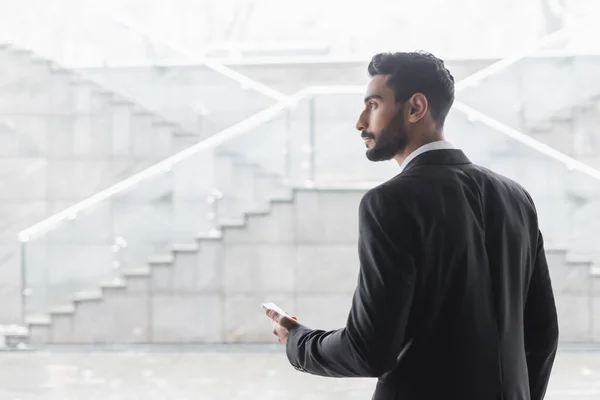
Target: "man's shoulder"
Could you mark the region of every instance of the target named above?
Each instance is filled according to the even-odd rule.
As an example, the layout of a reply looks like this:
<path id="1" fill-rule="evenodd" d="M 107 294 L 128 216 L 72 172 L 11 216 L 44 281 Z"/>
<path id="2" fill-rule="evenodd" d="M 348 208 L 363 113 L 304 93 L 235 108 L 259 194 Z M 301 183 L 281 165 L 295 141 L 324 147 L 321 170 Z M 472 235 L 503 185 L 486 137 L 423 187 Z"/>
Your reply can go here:
<path id="1" fill-rule="evenodd" d="M 374 187 L 366 192 L 362 200 L 363 203 L 375 203 L 379 205 L 383 205 L 392 203 L 396 204 L 403 199 L 409 198 L 414 187 L 411 183 L 411 179 L 402 178 L 402 174 L 400 174 Z"/>
<path id="2" fill-rule="evenodd" d="M 382 198 L 391 197 L 397 202 L 401 200 L 409 201 L 410 199 L 417 200 L 425 196 L 435 195 L 435 185 L 432 186 L 432 177 L 439 177 L 439 170 L 431 169 L 416 169 L 399 174 L 394 177 L 370 190 L 367 194 L 375 198 L 384 197 Z M 503 192 L 507 195 L 515 196 L 525 200 L 529 203 L 533 205 L 533 201 L 529 193 L 524 186 L 514 179 L 480 165 L 471 163 L 458 167 L 463 173 L 458 176 L 452 175 L 458 180 L 467 179 L 476 184 L 480 191 L 485 192 L 488 190 Z"/>
<path id="3" fill-rule="evenodd" d="M 491 190 L 522 201 L 531 206 L 534 206 L 533 199 L 525 187 L 520 183 L 514 179 L 485 167 L 473 164 L 473 171 L 472 178 L 479 181 L 480 187 L 482 187 L 484 191 Z"/>

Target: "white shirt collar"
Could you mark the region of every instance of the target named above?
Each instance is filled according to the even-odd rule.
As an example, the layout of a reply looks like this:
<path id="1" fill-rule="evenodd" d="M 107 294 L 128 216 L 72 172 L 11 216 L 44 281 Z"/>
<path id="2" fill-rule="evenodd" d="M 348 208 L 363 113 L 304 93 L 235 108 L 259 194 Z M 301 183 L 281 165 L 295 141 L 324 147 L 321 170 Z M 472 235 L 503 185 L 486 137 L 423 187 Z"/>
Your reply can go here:
<path id="1" fill-rule="evenodd" d="M 428 143 L 418 148 L 410 154 L 408 156 L 400 165 L 400 170 L 403 171 L 406 166 L 415 158 L 420 155 L 426 152 L 433 150 L 449 149 L 453 149 L 454 147 L 451 142 L 446 141 L 442 140 Z"/>

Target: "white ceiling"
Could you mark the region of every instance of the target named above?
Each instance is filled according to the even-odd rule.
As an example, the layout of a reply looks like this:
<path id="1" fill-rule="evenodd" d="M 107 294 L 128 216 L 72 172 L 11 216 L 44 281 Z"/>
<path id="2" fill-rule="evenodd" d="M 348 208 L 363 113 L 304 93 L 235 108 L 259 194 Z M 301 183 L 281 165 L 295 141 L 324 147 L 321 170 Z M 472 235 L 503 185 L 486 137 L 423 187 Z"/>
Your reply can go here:
<path id="1" fill-rule="evenodd" d="M 329 55 L 339 57 L 364 56 L 380 51 L 425 49 L 448 58 L 500 57 L 545 35 L 546 26 L 541 6 L 543 1 L 548 1 L 551 10 L 562 4 L 575 14 L 588 14 L 600 8 L 600 1 L 595 0 L 378 0 L 360 1 L 344 0 L 37 0 L 0 0 L 0 39 L 30 48 L 68 64 L 110 64 L 151 62 L 159 60 L 183 61 L 187 58 L 162 43 L 173 44 L 200 56 L 216 48 L 303 49 L 310 52 L 327 50 Z M 115 15 L 133 24 L 136 30 L 112 19 Z M 109 19 L 97 9 L 109 10 Z M 151 32 L 152 40 L 140 32 Z"/>

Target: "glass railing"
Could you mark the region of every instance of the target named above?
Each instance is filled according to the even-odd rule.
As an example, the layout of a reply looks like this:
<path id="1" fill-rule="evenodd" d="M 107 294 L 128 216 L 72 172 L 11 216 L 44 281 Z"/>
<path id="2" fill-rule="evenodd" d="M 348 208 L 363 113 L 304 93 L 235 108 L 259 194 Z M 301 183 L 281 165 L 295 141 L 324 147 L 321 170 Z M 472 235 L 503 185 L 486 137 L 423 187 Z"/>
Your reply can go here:
<path id="1" fill-rule="evenodd" d="M 397 172 L 393 163 L 370 164 L 364 155 L 364 146 L 355 125 L 363 98 L 354 91 L 337 94 L 326 91 L 304 91 L 168 159 L 22 232 L 25 309 L 28 314 L 47 312 L 49 307 L 67 304 L 75 293 L 97 289 L 103 283 L 119 279 L 126 271 L 145 266 L 152 255 L 168 255 L 174 245 L 193 243 L 198 236 L 218 236 L 221 225 L 243 223 L 245 213 L 268 210 L 270 197 L 291 196 L 291 187 L 307 187 L 383 181 Z"/>
<path id="2" fill-rule="evenodd" d="M 106 68 L 87 68 L 79 69 L 111 87 L 119 88 L 141 104 L 182 125 L 189 131 L 197 133 L 200 138 L 204 138 L 235 124 L 277 102 L 285 99 L 286 95 L 253 79 L 239 73 L 225 66 L 198 56 L 194 51 L 183 46 L 177 41 L 155 33 L 154 29 L 139 23 L 134 19 L 105 8 L 94 8 L 86 11 L 89 18 L 103 25 L 96 27 L 114 35 L 118 35 L 126 41 L 137 41 L 146 43 L 151 46 L 153 54 L 166 56 L 166 60 L 171 60 L 169 64 L 161 63 L 160 59 L 155 60 L 160 66 L 151 69 L 146 65 L 140 66 L 132 60 L 130 65 L 126 62 Z M 105 41 L 97 43 L 99 53 L 111 58 L 115 51 L 122 52 L 123 48 L 117 47 Z M 181 62 L 173 62 L 173 57 Z"/>
<path id="3" fill-rule="evenodd" d="M 291 121 L 291 109 L 279 104 L 251 118 L 244 126 L 231 128 L 180 153 L 42 222 L 20 234 L 23 247 L 24 305 L 28 313 L 44 312 L 51 306 L 66 304 L 76 292 L 94 289 L 104 282 L 110 282 L 119 277 L 124 270 L 147 266 L 148 256 L 167 254 L 174 244 L 191 244 L 199 234 L 213 234 L 221 223 L 243 216 L 243 212 L 263 208 L 269 195 L 280 193 L 285 165 L 289 167 L 290 146 L 286 139 Z M 251 164 L 261 160 L 260 166 Z M 300 103 L 297 108 L 300 113 L 302 108 Z M 308 130 L 300 129 L 306 136 Z"/>
<path id="4" fill-rule="evenodd" d="M 568 249 L 570 257 L 594 262 L 600 266 L 600 250 L 596 250 L 600 231 L 596 222 L 600 220 L 600 170 L 584 163 L 552 147 L 538 141 L 528 135 L 457 100 L 446 124 L 446 137 L 469 156 L 476 163 L 500 173 L 520 183 L 530 192 L 538 208 L 541 227 L 545 235 L 548 248 Z M 314 156 L 315 181 L 320 182 L 344 182 L 349 184 L 357 180 L 375 182 L 385 180 L 397 173 L 398 169 L 394 162 L 372 163 L 365 158 L 358 132 L 353 128 L 361 106 L 360 95 L 347 93 L 315 96 L 316 143 Z M 504 97 L 500 87 L 489 97 Z"/>
<path id="5" fill-rule="evenodd" d="M 449 131 L 449 136 L 472 131 L 471 137 L 479 140 L 463 141 L 475 160 L 480 156 L 482 163 L 522 183 L 530 191 L 539 208 L 542 228 L 546 230 L 550 245 L 567 249 L 571 255 L 600 264 L 600 253 L 594 244 L 600 237 L 600 233 L 593 223 L 600 218 L 600 142 L 597 138 L 597 127 L 600 120 L 600 79 L 596 78 L 600 62 L 600 53 L 592 47 L 598 45 L 586 39 L 597 34 L 596 24 L 573 21 L 572 27 L 554 35 L 535 51 L 517 59 L 495 72 L 460 84 L 456 108 L 480 117 L 475 123 L 458 125 L 459 129 Z M 505 137 L 498 144 L 497 152 L 504 154 L 495 161 L 486 158 L 489 152 L 479 153 L 480 141 L 490 142 L 489 137 Z M 459 117 L 455 111 L 454 121 Z"/>
<path id="6" fill-rule="evenodd" d="M 457 101 L 447 123 L 447 138 L 465 151 L 472 161 L 510 178 L 521 184 L 531 195 L 537 207 L 540 225 L 545 237 L 546 248 L 567 249 L 569 257 L 600 263 L 600 253 L 597 246 L 600 231 L 597 222 L 600 216 L 600 172 L 542 143 L 519 131 Z"/>
<path id="7" fill-rule="evenodd" d="M 18 35 L 15 29 L 3 31 L 0 27 L 0 43 L 12 43 L 16 49 L 32 50 L 37 57 L 51 60 L 74 71 L 104 88 L 138 104 L 155 114 L 181 126 L 182 136 L 188 136 L 179 139 L 183 146 L 194 143 L 226 128 L 284 99 L 285 95 L 229 68 L 198 56 L 194 51 L 180 45 L 179 40 L 157 34 L 155 29 L 141 24 L 135 19 L 114 12 L 109 9 L 80 2 L 64 2 L 62 9 L 51 6 L 47 13 L 40 12 L 46 5 L 40 3 L 38 12 L 32 13 L 28 7 L 18 9 L 15 18 L 19 17 L 39 34 L 26 34 Z M 54 13 L 71 16 L 59 24 Z M 140 64 L 139 60 L 145 57 L 148 62 Z"/>
<path id="8" fill-rule="evenodd" d="M 600 52 L 573 52 L 573 45 L 582 42 L 591 42 L 584 37 L 593 37 L 597 30 L 594 26 L 580 23 L 547 41 L 541 48 L 520 59 L 501 71 L 472 82 L 471 87 L 466 87 L 456 96 L 459 100 L 472 107 L 559 150 L 593 166 L 600 167 L 600 142 L 596 138 L 595 132 L 598 125 L 598 106 L 600 102 L 600 82 L 597 72 L 600 67 Z"/>
<path id="9" fill-rule="evenodd" d="M 458 147 L 463 149 L 473 162 L 489 168 L 519 182 L 530 192 L 537 205 L 541 227 L 545 234 L 547 247 L 568 250 L 571 258 L 592 261 L 600 266 L 600 250 L 596 250 L 600 231 L 596 222 L 600 220 L 600 170 L 584 163 L 552 147 L 540 142 L 523 132 L 457 100 L 454 108 L 450 115 L 445 129 L 447 138 Z M 354 126 L 361 107 L 361 90 L 356 93 L 317 95 L 313 100 L 315 107 L 314 117 L 316 121 L 314 155 L 315 182 L 343 182 L 349 184 L 358 181 L 378 182 L 387 179 L 399 171 L 394 162 L 371 163 L 364 156 L 363 145 Z M 504 97 L 501 87 L 490 93 L 490 97 Z M 460 90 L 457 96 L 463 96 Z"/>
<path id="10" fill-rule="evenodd" d="M 92 78 L 102 86 L 123 94 L 155 113 L 182 126 L 187 131 L 193 133 L 200 139 L 208 137 L 276 103 L 278 100 L 257 91 L 203 64 L 198 65 L 166 67 L 158 69 L 143 67 L 88 68 L 79 71 Z"/>
<path id="11" fill-rule="evenodd" d="M 350 185 L 360 182 L 381 182 L 396 174 L 398 169 L 394 162 L 372 163 L 365 158 L 363 144 L 355 125 L 362 106 L 363 88 L 333 88 L 307 90 L 252 117 L 80 203 L 21 233 L 20 239 L 23 244 L 23 268 L 25 280 L 25 308 L 28 313 L 44 312 L 51 306 L 65 304 L 75 292 L 97 288 L 103 282 L 117 279 L 128 270 L 147 265 L 149 256 L 167 254 L 174 245 L 192 243 L 199 234 L 216 235 L 223 224 L 243 222 L 244 213 L 267 208 L 269 196 L 279 196 L 292 186 Z M 600 173 L 549 147 L 543 145 L 508 125 L 458 102 L 446 125 L 447 138 L 464 150 L 473 161 L 513 178 L 530 191 L 536 203 L 548 246 L 568 249 L 573 254 L 597 259 L 596 240 L 599 236 L 595 223 L 600 215 Z"/>

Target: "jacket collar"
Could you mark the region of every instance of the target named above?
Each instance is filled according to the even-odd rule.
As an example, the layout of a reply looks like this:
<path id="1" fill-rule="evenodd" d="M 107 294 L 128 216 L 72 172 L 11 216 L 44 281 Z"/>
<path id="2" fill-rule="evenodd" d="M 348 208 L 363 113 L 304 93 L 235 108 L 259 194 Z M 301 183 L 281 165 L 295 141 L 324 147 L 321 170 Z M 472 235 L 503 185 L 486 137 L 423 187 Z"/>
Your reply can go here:
<path id="1" fill-rule="evenodd" d="M 418 166 L 425 165 L 458 165 L 471 164 L 471 162 L 461 149 L 437 149 L 435 150 L 431 150 L 421 154 L 412 159 L 405 167 L 402 172 L 404 172 Z"/>

